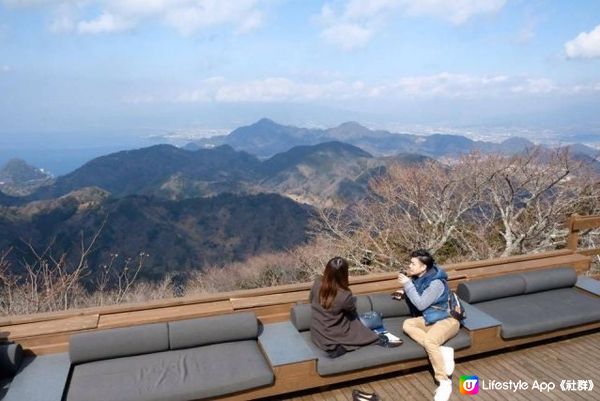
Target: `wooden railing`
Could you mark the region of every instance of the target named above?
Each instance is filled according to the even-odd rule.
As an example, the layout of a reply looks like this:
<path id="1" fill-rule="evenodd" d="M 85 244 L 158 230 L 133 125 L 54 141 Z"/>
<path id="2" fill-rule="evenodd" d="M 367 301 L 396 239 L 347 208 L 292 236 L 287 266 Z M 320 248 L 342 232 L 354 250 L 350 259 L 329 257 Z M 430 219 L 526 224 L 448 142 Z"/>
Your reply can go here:
<path id="1" fill-rule="evenodd" d="M 600 216 L 597 215 L 593 216 L 581 216 L 574 213 L 569 219 L 567 225 L 568 225 L 569 233 L 567 240 L 567 249 L 569 249 L 580 254 L 588 256 L 596 256 L 600 255 L 600 248 L 583 249 L 579 249 L 579 241 L 582 233 L 593 229 L 600 228 Z"/>
<path id="2" fill-rule="evenodd" d="M 18 342 L 31 353 L 40 354 L 63 352 L 68 349 L 68 341 L 71 334 L 84 331 L 137 325 L 147 323 L 179 320 L 246 310 L 254 310 L 263 323 L 268 323 L 288 320 L 291 306 L 298 302 L 307 302 L 311 283 L 297 284 L 192 297 L 167 299 L 142 303 L 89 308 L 59 312 L 0 318 L 0 338 Z M 545 269 L 558 266 L 573 266 L 580 275 L 589 270 L 590 258 L 567 249 L 551 252 L 445 265 L 451 287 L 455 287 L 461 282 L 475 278 L 490 277 L 513 272 Z M 389 292 L 398 288 L 397 273 L 380 273 L 351 278 L 351 288 L 354 294 L 381 292 Z"/>

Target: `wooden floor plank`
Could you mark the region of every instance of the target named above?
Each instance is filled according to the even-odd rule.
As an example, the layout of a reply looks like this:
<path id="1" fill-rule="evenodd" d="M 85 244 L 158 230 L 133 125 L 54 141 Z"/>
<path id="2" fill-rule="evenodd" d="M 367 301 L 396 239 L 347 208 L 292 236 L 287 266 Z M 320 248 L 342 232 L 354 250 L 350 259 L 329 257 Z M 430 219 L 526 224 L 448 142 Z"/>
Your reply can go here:
<path id="1" fill-rule="evenodd" d="M 513 381 L 524 380 L 531 386 L 535 380 L 555 382 L 556 389 L 550 393 L 531 390 L 515 392 L 496 390 L 481 390 L 476 398 L 480 401 L 503 401 L 507 400 L 530 401 L 552 400 L 557 401 L 576 401 L 591 400 L 600 401 L 600 371 L 598 362 L 600 358 L 600 330 L 592 333 L 518 349 L 494 353 L 484 357 L 458 361 L 453 378 L 453 392 L 450 401 L 464 401 L 465 397 L 459 393 L 458 383 L 461 375 L 476 375 L 485 380 Z M 292 395 L 281 397 L 282 401 L 303 401 L 308 394 L 319 394 L 314 400 L 341 401 L 350 401 L 352 389 L 358 389 L 369 392 L 377 391 L 382 401 L 393 401 L 397 400 L 416 401 L 432 399 L 436 387 L 430 369 L 421 368 L 404 374 L 389 374 L 379 377 L 337 385 L 337 387 L 321 391 L 304 392 L 300 395 Z M 594 391 L 566 392 L 560 391 L 560 381 L 571 379 L 594 380 Z"/>

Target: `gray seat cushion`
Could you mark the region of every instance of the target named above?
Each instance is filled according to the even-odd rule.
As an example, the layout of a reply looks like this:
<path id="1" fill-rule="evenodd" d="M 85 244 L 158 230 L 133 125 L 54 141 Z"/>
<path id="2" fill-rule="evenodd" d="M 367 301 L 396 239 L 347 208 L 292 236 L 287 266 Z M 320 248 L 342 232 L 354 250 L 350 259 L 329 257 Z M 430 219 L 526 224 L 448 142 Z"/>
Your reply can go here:
<path id="1" fill-rule="evenodd" d="M 258 322 L 255 312 L 243 312 L 224 315 L 168 322 L 170 349 L 175 349 L 186 348 L 216 343 L 232 341 L 256 339 L 258 335 Z"/>
<path id="2" fill-rule="evenodd" d="M 459 284 L 457 288 L 457 295 L 466 302 L 473 304 L 503 298 L 562 288 L 573 287 L 577 281 L 577 275 L 575 270 L 570 267 L 561 267 L 542 270 L 512 274 L 484 279 L 474 280 Z"/>
<path id="3" fill-rule="evenodd" d="M 374 294 L 369 295 L 371 302 L 373 310 L 382 313 L 383 317 L 386 318 L 390 317 L 409 316 L 410 314 L 410 310 L 405 300 L 401 300 L 401 301 L 393 299 L 390 294 L 384 293 Z"/>
<path id="4" fill-rule="evenodd" d="M 508 275 L 484 279 L 474 280 L 458 284 L 456 294 L 463 300 L 469 303 L 473 304 L 490 300 L 520 295 L 524 294 L 526 286 L 524 278 L 519 274 Z"/>
<path id="5" fill-rule="evenodd" d="M 290 319 L 295 328 L 299 331 L 307 331 L 310 327 L 312 310 L 311 304 L 296 304 L 291 308 L 290 313 Z"/>
<path id="6" fill-rule="evenodd" d="M 563 288 L 478 303 L 476 307 L 501 322 L 501 334 L 503 338 L 512 338 L 541 333 L 583 324 L 600 321 L 600 298 L 573 288 Z"/>
<path id="7" fill-rule="evenodd" d="M 2 400 L 8 391 L 11 383 L 11 379 L 9 378 L 7 379 L 0 379 L 0 400 Z"/>
<path id="8" fill-rule="evenodd" d="M 384 325 L 391 333 L 404 340 L 403 345 L 395 348 L 385 348 L 372 344 L 347 353 L 337 358 L 330 358 L 313 344 L 310 338 L 310 331 L 301 334 L 305 340 L 313 350 L 318 357 L 317 368 L 318 373 L 323 376 L 392 363 L 420 358 L 426 358 L 426 352 L 422 347 L 402 332 L 402 323 L 409 317 L 396 317 L 384 319 Z M 464 348 L 470 346 L 470 336 L 466 331 L 461 329 L 458 335 L 449 341 L 445 344 L 456 349 Z"/>
<path id="9" fill-rule="evenodd" d="M 575 270 L 571 268 L 556 268 L 537 271 L 533 271 L 521 274 L 525 282 L 526 286 L 524 294 L 527 294 L 561 288 L 573 287 L 577 281 L 577 274 Z"/>
<path id="10" fill-rule="evenodd" d="M 290 319 L 292 323 L 298 331 L 305 331 L 310 329 L 312 310 L 311 304 L 296 304 L 291 308 L 290 313 Z M 356 302 L 357 312 L 360 313 L 366 312 L 371 310 L 371 301 L 369 296 L 364 295 L 356 296 Z"/>
<path id="11" fill-rule="evenodd" d="M 271 384 L 274 379 L 273 372 L 261 352 L 255 340 L 243 341 L 210 345 L 194 348 L 92 362 L 75 366 L 66 400 L 71 401 L 157 401 L 161 400 L 180 401 L 208 398 Z"/>
<path id="12" fill-rule="evenodd" d="M 164 351 L 169 349 L 168 329 L 166 323 L 158 323 L 129 327 L 80 333 L 72 335 L 69 342 L 69 353 L 70 359 L 73 364 L 112 358 Z"/>
<path id="13" fill-rule="evenodd" d="M 5 397 L 0 399 L 4 401 L 32 401 L 36 400 L 51 401 L 61 401 L 68 378 L 71 366 L 68 353 L 56 353 L 58 354 L 40 355 L 33 357 L 25 357 L 18 372 L 12 382 Z"/>

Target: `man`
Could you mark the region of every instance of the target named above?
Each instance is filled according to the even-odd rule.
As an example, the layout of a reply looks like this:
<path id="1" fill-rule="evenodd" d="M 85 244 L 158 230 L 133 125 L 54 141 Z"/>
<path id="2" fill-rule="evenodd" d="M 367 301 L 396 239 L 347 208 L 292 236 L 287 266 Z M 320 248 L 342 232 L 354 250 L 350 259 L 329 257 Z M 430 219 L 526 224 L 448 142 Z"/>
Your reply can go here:
<path id="1" fill-rule="evenodd" d="M 452 393 L 452 383 L 449 377 L 454 369 L 454 350 L 449 347 L 442 346 L 447 340 L 455 336 L 460 328 L 460 322 L 450 315 L 448 305 L 449 290 L 446 273 L 436 265 L 434 259 L 428 251 L 420 249 L 411 253 L 411 261 L 406 275 L 401 273 L 398 276 L 398 281 L 403 285 L 405 297 L 413 316 L 415 317 L 405 320 L 403 327 L 404 332 L 425 348 L 433 368 L 435 377 L 439 384 L 434 397 L 434 401 L 447 401 Z"/>

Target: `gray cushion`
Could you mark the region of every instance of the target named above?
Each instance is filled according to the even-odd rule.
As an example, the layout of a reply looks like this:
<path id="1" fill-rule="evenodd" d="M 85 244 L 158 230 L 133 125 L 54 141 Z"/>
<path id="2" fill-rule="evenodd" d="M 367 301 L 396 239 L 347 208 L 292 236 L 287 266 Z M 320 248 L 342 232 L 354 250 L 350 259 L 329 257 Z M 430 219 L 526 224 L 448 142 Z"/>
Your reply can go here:
<path id="1" fill-rule="evenodd" d="M 473 280 L 459 284 L 457 288 L 457 295 L 465 301 L 471 304 L 496 299 L 524 294 L 526 286 L 524 278 L 519 274 L 513 274 L 485 279 Z"/>
<path id="2" fill-rule="evenodd" d="M 290 319 L 291 321 L 298 331 L 304 331 L 310 329 L 312 309 L 311 304 L 296 304 L 291 308 L 290 313 Z M 357 313 L 361 313 L 366 312 L 371 310 L 371 304 L 370 297 L 365 295 L 356 296 Z"/>
<path id="3" fill-rule="evenodd" d="M 0 379 L 0 400 L 3 400 L 10 387 L 11 381 L 11 379 L 9 378 L 7 379 Z"/>
<path id="4" fill-rule="evenodd" d="M 0 347 L 0 379 L 13 377 L 16 373 L 20 366 L 22 361 L 23 353 L 22 348 L 20 344 L 2 344 Z"/>
<path id="5" fill-rule="evenodd" d="M 310 329 L 311 317 L 311 304 L 296 304 L 291 308 L 290 313 L 290 319 L 292 323 L 298 331 L 305 331 Z"/>
<path id="6" fill-rule="evenodd" d="M 370 297 L 365 295 L 358 295 L 360 296 L 356 296 L 356 306 L 358 314 L 362 313 L 373 310 L 372 309 L 372 305 L 370 299 Z"/>
<path id="7" fill-rule="evenodd" d="M 400 301 L 392 298 L 390 294 L 371 294 L 370 297 L 373 310 L 382 313 L 384 318 L 391 317 L 406 316 L 410 316 L 410 310 L 405 300 Z"/>
<path id="8" fill-rule="evenodd" d="M 52 401 L 61 401 L 70 371 L 71 365 L 68 353 L 53 354 L 31 357 L 25 357 L 17 374 L 10 385 L 8 392 L 4 398 L 0 398 L 4 401 L 31 401 L 35 400 Z"/>
<path id="9" fill-rule="evenodd" d="M 224 315 L 169 322 L 168 324 L 169 330 L 170 349 L 176 349 L 192 347 L 223 342 L 242 340 L 256 339 L 258 335 L 258 321 L 254 312 L 243 312 Z"/>
<path id="10" fill-rule="evenodd" d="M 398 317 L 392 318 L 384 319 L 384 326 L 393 334 L 404 340 L 404 342 L 401 346 L 394 348 L 385 348 L 372 344 L 347 353 L 337 358 L 330 358 L 313 344 L 310 338 L 310 332 L 301 333 L 305 340 L 318 356 L 317 367 L 318 373 L 323 376 L 376 366 L 420 358 L 426 358 L 426 352 L 421 346 L 407 336 L 402 330 L 402 324 L 408 317 Z M 459 349 L 470 346 L 470 337 L 466 331 L 461 329 L 456 337 L 448 341 L 446 345 Z"/>
<path id="11" fill-rule="evenodd" d="M 577 281 L 577 273 L 573 268 L 567 267 L 562 268 L 557 268 L 545 270 L 528 272 L 521 275 L 524 279 L 526 284 L 525 294 L 555 289 L 569 287 L 573 287 Z"/>
<path id="12" fill-rule="evenodd" d="M 574 288 L 565 288 L 484 302 L 477 304 L 478 308 L 501 322 L 501 334 L 503 338 L 511 338 L 541 333 L 583 324 L 600 321 L 600 298 L 590 294 L 586 294 Z"/>
<path id="13" fill-rule="evenodd" d="M 73 364 L 92 361 L 134 355 L 163 351 L 168 350 L 169 346 L 168 332 L 166 323 L 157 323 L 130 327 L 74 334 L 70 337 L 69 350 L 70 359 Z"/>
<path id="14" fill-rule="evenodd" d="M 190 349 L 170 351 L 88 363 L 75 366 L 66 398 L 67 401 L 157 401 L 161 400 L 178 401 L 202 399 L 267 385 L 273 382 L 274 377 L 271 369 L 261 352 L 255 339 L 239 342 L 215 344 Z"/>

